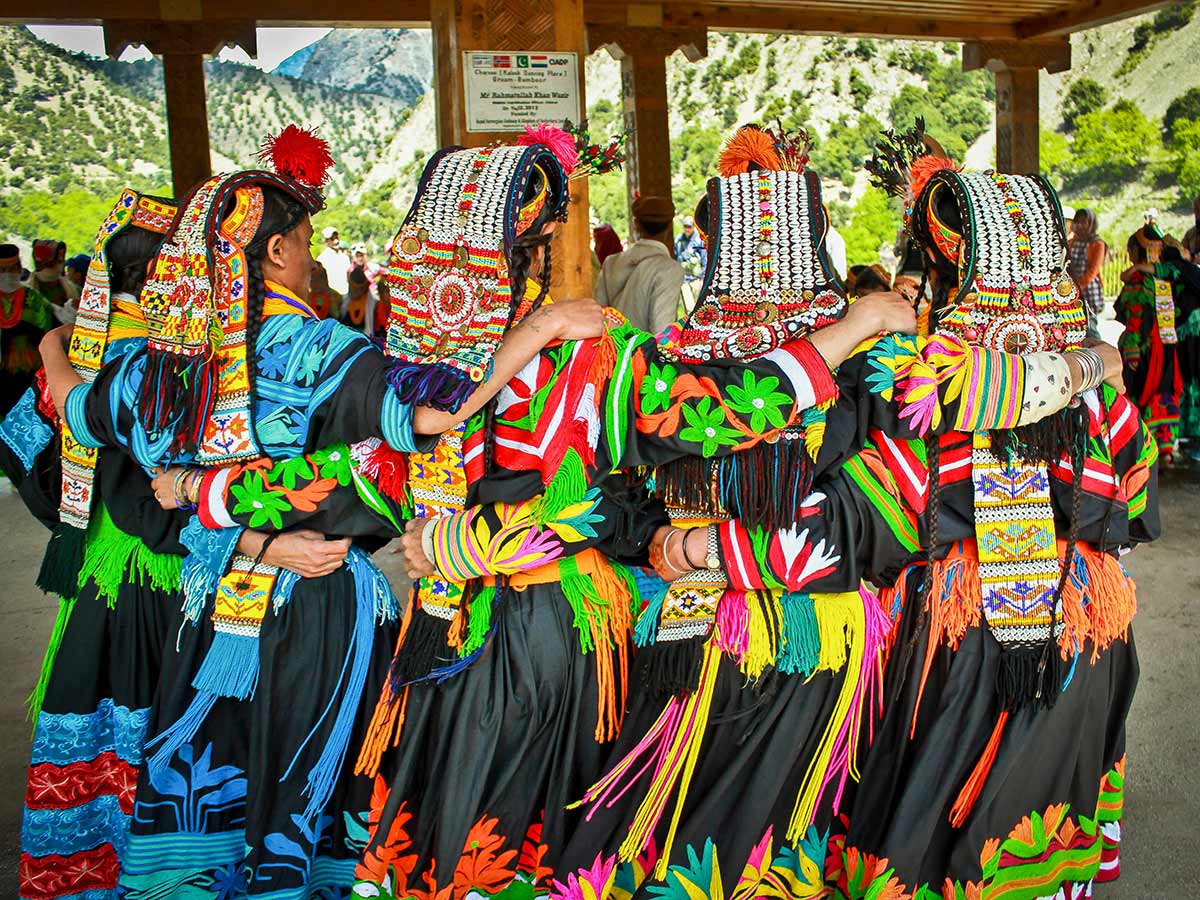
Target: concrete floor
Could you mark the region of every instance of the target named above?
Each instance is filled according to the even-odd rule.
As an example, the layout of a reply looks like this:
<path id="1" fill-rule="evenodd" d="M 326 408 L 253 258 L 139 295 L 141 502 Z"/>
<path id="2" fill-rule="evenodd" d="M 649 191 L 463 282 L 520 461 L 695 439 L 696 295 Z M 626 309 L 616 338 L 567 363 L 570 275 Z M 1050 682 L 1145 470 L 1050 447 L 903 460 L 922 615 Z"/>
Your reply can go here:
<path id="1" fill-rule="evenodd" d="M 1187 471 L 1172 471 L 1162 478 L 1162 517 L 1166 536 L 1158 543 L 1142 548 L 1126 560 L 1139 585 L 1139 610 L 1136 629 L 1142 676 L 1128 728 L 1128 761 L 1122 875 L 1119 883 L 1097 887 L 1098 900 L 1163 900 L 1195 897 L 1200 889 L 1200 875 L 1195 864 L 1197 841 L 1195 818 L 1200 807 L 1197 742 L 1200 719 L 1200 625 L 1194 605 L 1200 592 L 1200 476 Z M 31 727 L 24 720 L 24 700 L 33 685 L 57 605 L 33 586 L 47 535 L 0 480 L 0 579 L 9 586 L 0 593 L 0 613 L 5 624 L 0 632 L 0 898 L 15 896 L 20 823 Z M 402 578 L 398 556 L 383 551 L 377 558 L 397 582 Z"/>

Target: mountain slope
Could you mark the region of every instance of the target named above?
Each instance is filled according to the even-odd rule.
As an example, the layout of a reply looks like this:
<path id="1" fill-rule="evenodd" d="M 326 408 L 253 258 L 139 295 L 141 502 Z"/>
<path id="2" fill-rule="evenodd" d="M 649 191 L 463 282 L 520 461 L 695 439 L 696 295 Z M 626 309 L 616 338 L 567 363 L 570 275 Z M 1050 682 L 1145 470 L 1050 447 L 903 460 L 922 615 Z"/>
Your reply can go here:
<path id="1" fill-rule="evenodd" d="M 376 94 L 412 105 L 429 90 L 433 75 L 431 38 L 428 30 L 393 29 L 334 29 L 324 37 L 285 60 L 273 72 L 359 94 Z"/>

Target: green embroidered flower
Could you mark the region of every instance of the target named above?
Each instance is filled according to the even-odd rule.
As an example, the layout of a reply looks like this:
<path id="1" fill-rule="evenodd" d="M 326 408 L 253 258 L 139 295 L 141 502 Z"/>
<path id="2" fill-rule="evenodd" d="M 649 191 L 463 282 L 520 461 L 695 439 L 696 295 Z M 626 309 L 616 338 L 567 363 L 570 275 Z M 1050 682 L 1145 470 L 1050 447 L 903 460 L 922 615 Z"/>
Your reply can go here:
<path id="1" fill-rule="evenodd" d="M 248 474 L 241 484 L 234 483 L 230 489 L 237 502 L 233 510 L 234 515 L 250 514 L 249 527 L 258 528 L 269 522 L 276 530 L 282 528 L 282 512 L 289 511 L 293 508 L 282 492 L 270 490 L 265 485 L 261 473 L 256 471 Z"/>
<path id="2" fill-rule="evenodd" d="M 670 405 L 671 391 L 678 374 L 676 368 L 669 363 L 659 364 L 651 363 L 649 370 L 642 382 L 641 389 L 641 405 L 643 414 L 650 414 L 659 411 L 666 411 Z"/>
<path id="3" fill-rule="evenodd" d="M 748 369 L 743 372 L 743 382 L 741 386 L 731 384 L 727 389 L 729 406 L 737 411 L 750 416 L 750 426 L 757 434 L 766 431 L 768 422 L 772 428 L 781 428 L 785 426 L 786 420 L 782 410 L 785 406 L 790 408 L 793 399 L 786 394 L 775 390 L 779 384 L 779 379 L 774 376 L 757 377 L 753 371 Z"/>
<path id="4" fill-rule="evenodd" d="M 348 446 L 344 444 L 339 444 L 314 452 L 311 456 L 312 460 L 319 467 L 320 477 L 325 478 L 336 478 L 340 486 L 347 486 L 351 480 L 351 458 Z"/>
<path id="5" fill-rule="evenodd" d="M 295 490 L 298 479 L 310 480 L 316 477 L 307 457 L 297 456 L 277 463 L 272 467 L 267 482 L 274 484 L 282 484 L 286 490 Z"/>
<path id="6" fill-rule="evenodd" d="M 713 407 L 712 397 L 706 396 L 693 406 L 685 403 L 682 407 L 683 416 L 688 425 L 679 431 L 679 437 L 683 440 L 701 445 L 701 454 L 706 457 L 713 455 L 719 446 L 734 446 L 741 437 L 739 432 L 724 425 L 725 413 L 720 406 Z"/>

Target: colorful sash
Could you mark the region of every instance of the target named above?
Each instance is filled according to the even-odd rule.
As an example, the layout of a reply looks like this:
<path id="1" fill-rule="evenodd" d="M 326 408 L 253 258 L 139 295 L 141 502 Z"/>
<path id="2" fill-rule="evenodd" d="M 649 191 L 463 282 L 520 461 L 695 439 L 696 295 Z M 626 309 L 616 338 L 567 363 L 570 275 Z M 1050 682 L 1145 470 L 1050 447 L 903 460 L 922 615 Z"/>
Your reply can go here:
<path id="1" fill-rule="evenodd" d="M 1178 341 L 1176 326 L 1176 312 L 1172 286 L 1171 282 L 1157 278 L 1152 278 L 1155 309 L 1155 313 L 1160 340 L 1165 345 L 1175 345 Z"/>
<path id="2" fill-rule="evenodd" d="M 1058 638 L 1063 626 L 1061 612 L 1056 603 L 1056 591 L 1061 575 L 1047 465 L 1027 463 L 1019 458 L 1000 460 L 992 453 L 990 434 L 977 432 L 973 436 L 972 465 L 976 535 L 984 616 L 991 632 L 1004 648 L 998 685 L 1005 708 L 1048 697 L 1042 682 L 1047 668 L 1052 681 L 1056 670 L 1045 654 L 1051 638 Z"/>

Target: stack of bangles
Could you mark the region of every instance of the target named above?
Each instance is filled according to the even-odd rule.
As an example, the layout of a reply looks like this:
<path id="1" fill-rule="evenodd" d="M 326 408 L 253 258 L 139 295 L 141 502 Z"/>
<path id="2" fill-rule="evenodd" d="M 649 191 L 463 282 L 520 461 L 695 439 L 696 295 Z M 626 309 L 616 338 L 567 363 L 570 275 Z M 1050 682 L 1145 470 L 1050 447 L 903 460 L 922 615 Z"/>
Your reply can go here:
<path id="1" fill-rule="evenodd" d="M 196 510 L 199 498 L 199 486 L 203 472 L 199 469 L 181 468 L 173 480 L 173 493 L 177 508 L 186 511 Z"/>
<path id="2" fill-rule="evenodd" d="M 1081 349 L 1074 352 L 1073 357 L 1080 367 L 1082 372 L 1082 382 L 1076 391 L 1077 396 L 1100 386 L 1105 378 L 1105 368 L 1103 359 L 1096 351 L 1089 349 Z"/>

